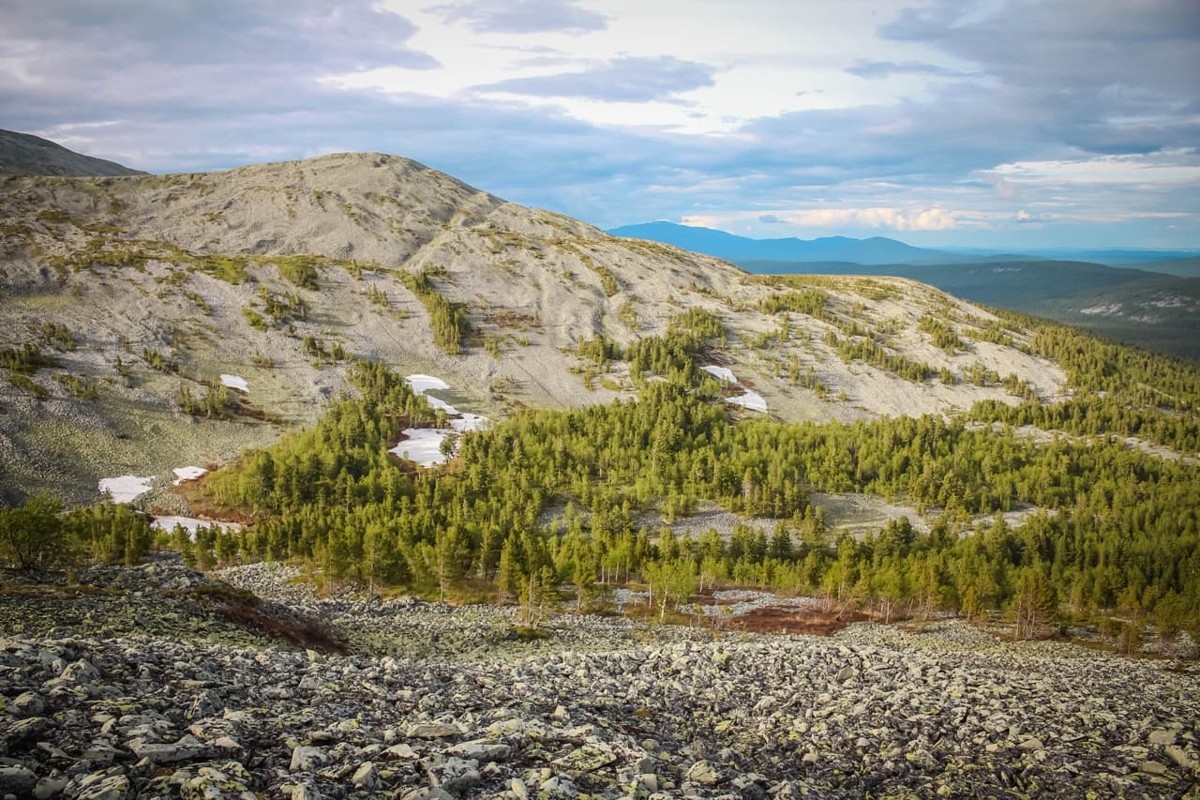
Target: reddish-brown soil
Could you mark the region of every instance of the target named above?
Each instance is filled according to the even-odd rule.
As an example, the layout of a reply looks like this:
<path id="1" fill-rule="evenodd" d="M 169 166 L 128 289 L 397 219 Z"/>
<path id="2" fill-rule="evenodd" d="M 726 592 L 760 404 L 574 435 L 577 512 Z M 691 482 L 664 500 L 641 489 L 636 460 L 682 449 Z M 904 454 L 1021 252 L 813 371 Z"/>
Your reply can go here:
<path id="1" fill-rule="evenodd" d="M 856 611 L 847 611 L 840 614 L 831 612 L 815 611 L 800 611 L 782 608 L 762 608 L 728 620 L 728 628 L 761 633 L 801 634 L 828 636 L 855 622 L 867 621 L 873 619 L 866 614 Z"/>

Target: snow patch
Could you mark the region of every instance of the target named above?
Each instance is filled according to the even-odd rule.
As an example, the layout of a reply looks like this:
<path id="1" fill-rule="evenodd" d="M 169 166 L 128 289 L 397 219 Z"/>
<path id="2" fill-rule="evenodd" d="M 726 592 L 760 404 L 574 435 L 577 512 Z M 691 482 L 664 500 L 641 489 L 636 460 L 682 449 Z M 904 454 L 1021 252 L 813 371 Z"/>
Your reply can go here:
<path id="1" fill-rule="evenodd" d="M 128 503 L 152 489 L 152 477 L 142 477 L 129 475 L 102 479 L 98 482 L 98 491 L 102 494 L 109 493 L 113 502 L 118 503 Z"/>
<path id="2" fill-rule="evenodd" d="M 1103 316 L 1117 316 L 1121 315 L 1123 307 L 1120 303 L 1114 303 L 1110 304 L 1098 305 L 1080 309 L 1081 314 L 1092 316 L 1098 315 Z"/>
<path id="3" fill-rule="evenodd" d="M 699 368 L 722 381 L 732 383 L 737 383 L 737 378 L 729 368 L 712 365 L 704 365 Z"/>
<path id="4" fill-rule="evenodd" d="M 416 374 L 406 376 L 406 380 L 417 394 L 424 396 L 431 408 L 443 411 L 450 419 L 451 430 L 419 429 L 407 429 L 402 432 L 407 438 L 388 451 L 424 466 L 431 466 L 443 463 L 447 460 L 440 450 L 442 441 L 453 433 L 461 433 L 483 429 L 489 421 L 487 417 L 459 410 L 445 401 L 426 393 L 435 390 L 449 390 L 450 386 L 443 380 L 434 376 Z"/>
<path id="5" fill-rule="evenodd" d="M 463 432 L 482 430 L 486 425 L 489 419 L 483 416 L 464 412 L 459 412 L 460 418 L 451 420 L 450 423 L 454 431 Z"/>
<path id="6" fill-rule="evenodd" d="M 758 393 L 753 391 L 747 390 L 744 394 L 737 397 L 727 398 L 727 402 L 743 407 L 749 410 L 765 413 L 769 412 L 766 400 Z"/>
<path id="7" fill-rule="evenodd" d="M 406 376 L 405 380 L 409 383 L 414 392 L 421 395 L 430 390 L 448 390 L 450 387 L 446 382 L 439 378 L 432 376 L 420 374 Z"/>
<path id="8" fill-rule="evenodd" d="M 177 486 L 187 481 L 195 480 L 207 473 L 207 469 L 202 467 L 192 466 L 186 466 L 173 469 L 176 478 L 172 485 Z"/>
<path id="9" fill-rule="evenodd" d="M 243 392 L 248 393 L 249 389 L 248 382 L 243 378 L 237 375 L 229 374 L 222 374 L 219 376 L 222 384 L 227 387 Z"/>
<path id="10" fill-rule="evenodd" d="M 442 441 L 454 431 L 410 428 L 401 432 L 406 438 L 388 451 L 402 458 L 410 460 L 425 467 L 433 466 L 443 463 L 447 460 L 441 451 Z"/>

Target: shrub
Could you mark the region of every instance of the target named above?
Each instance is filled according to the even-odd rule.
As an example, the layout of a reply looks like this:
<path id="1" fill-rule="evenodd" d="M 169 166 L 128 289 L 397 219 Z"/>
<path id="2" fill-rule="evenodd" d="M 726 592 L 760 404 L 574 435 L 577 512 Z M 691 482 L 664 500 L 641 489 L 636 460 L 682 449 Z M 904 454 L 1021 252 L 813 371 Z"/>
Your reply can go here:
<path id="1" fill-rule="evenodd" d="M 20 570 L 44 570 L 56 568 L 69 562 L 72 554 L 62 534 L 63 528 L 60 516 L 62 509 L 61 501 L 49 495 L 36 495 L 21 506 L 0 509 L 0 559 Z"/>

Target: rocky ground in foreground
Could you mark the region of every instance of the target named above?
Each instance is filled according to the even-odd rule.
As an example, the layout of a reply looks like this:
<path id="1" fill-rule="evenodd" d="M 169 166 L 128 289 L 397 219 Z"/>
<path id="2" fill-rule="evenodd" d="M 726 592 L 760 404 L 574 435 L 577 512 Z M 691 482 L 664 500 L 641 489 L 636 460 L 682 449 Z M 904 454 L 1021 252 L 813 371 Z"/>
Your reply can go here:
<path id="1" fill-rule="evenodd" d="M 1200 670 L 1195 663 L 1122 659 L 1059 643 L 1005 644 L 955 622 L 916 635 L 881 626 L 855 625 L 830 638 L 765 636 L 646 626 L 620 619 L 564 615 L 547 624 L 550 637 L 527 642 L 517 634 L 510 609 L 449 607 L 408 601 L 317 600 L 282 568 L 259 565 L 223 571 L 221 584 L 167 562 L 133 569 L 103 569 L 82 574 L 78 585 L 0 578 L 0 796 L 106 799 L 161 796 L 198 798 L 693 797 L 1200 797 Z"/>

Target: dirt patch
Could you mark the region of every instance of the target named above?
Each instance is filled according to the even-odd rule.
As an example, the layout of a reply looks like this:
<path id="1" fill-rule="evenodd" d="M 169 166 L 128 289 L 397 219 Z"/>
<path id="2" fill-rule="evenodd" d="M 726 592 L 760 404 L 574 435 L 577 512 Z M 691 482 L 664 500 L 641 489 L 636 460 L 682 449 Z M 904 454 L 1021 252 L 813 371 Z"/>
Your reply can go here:
<path id="1" fill-rule="evenodd" d="M 798 612 L 792 609 L 769 607 L 755 610 L 729 621 L 729 628 L 749 632 L 779 634 L 796 634 L 829 636 L 856 622 L 871 621 L 871 617 L 859 611 L 848 611 L 840 614 L 832 612 L 806 611 Z"/>

